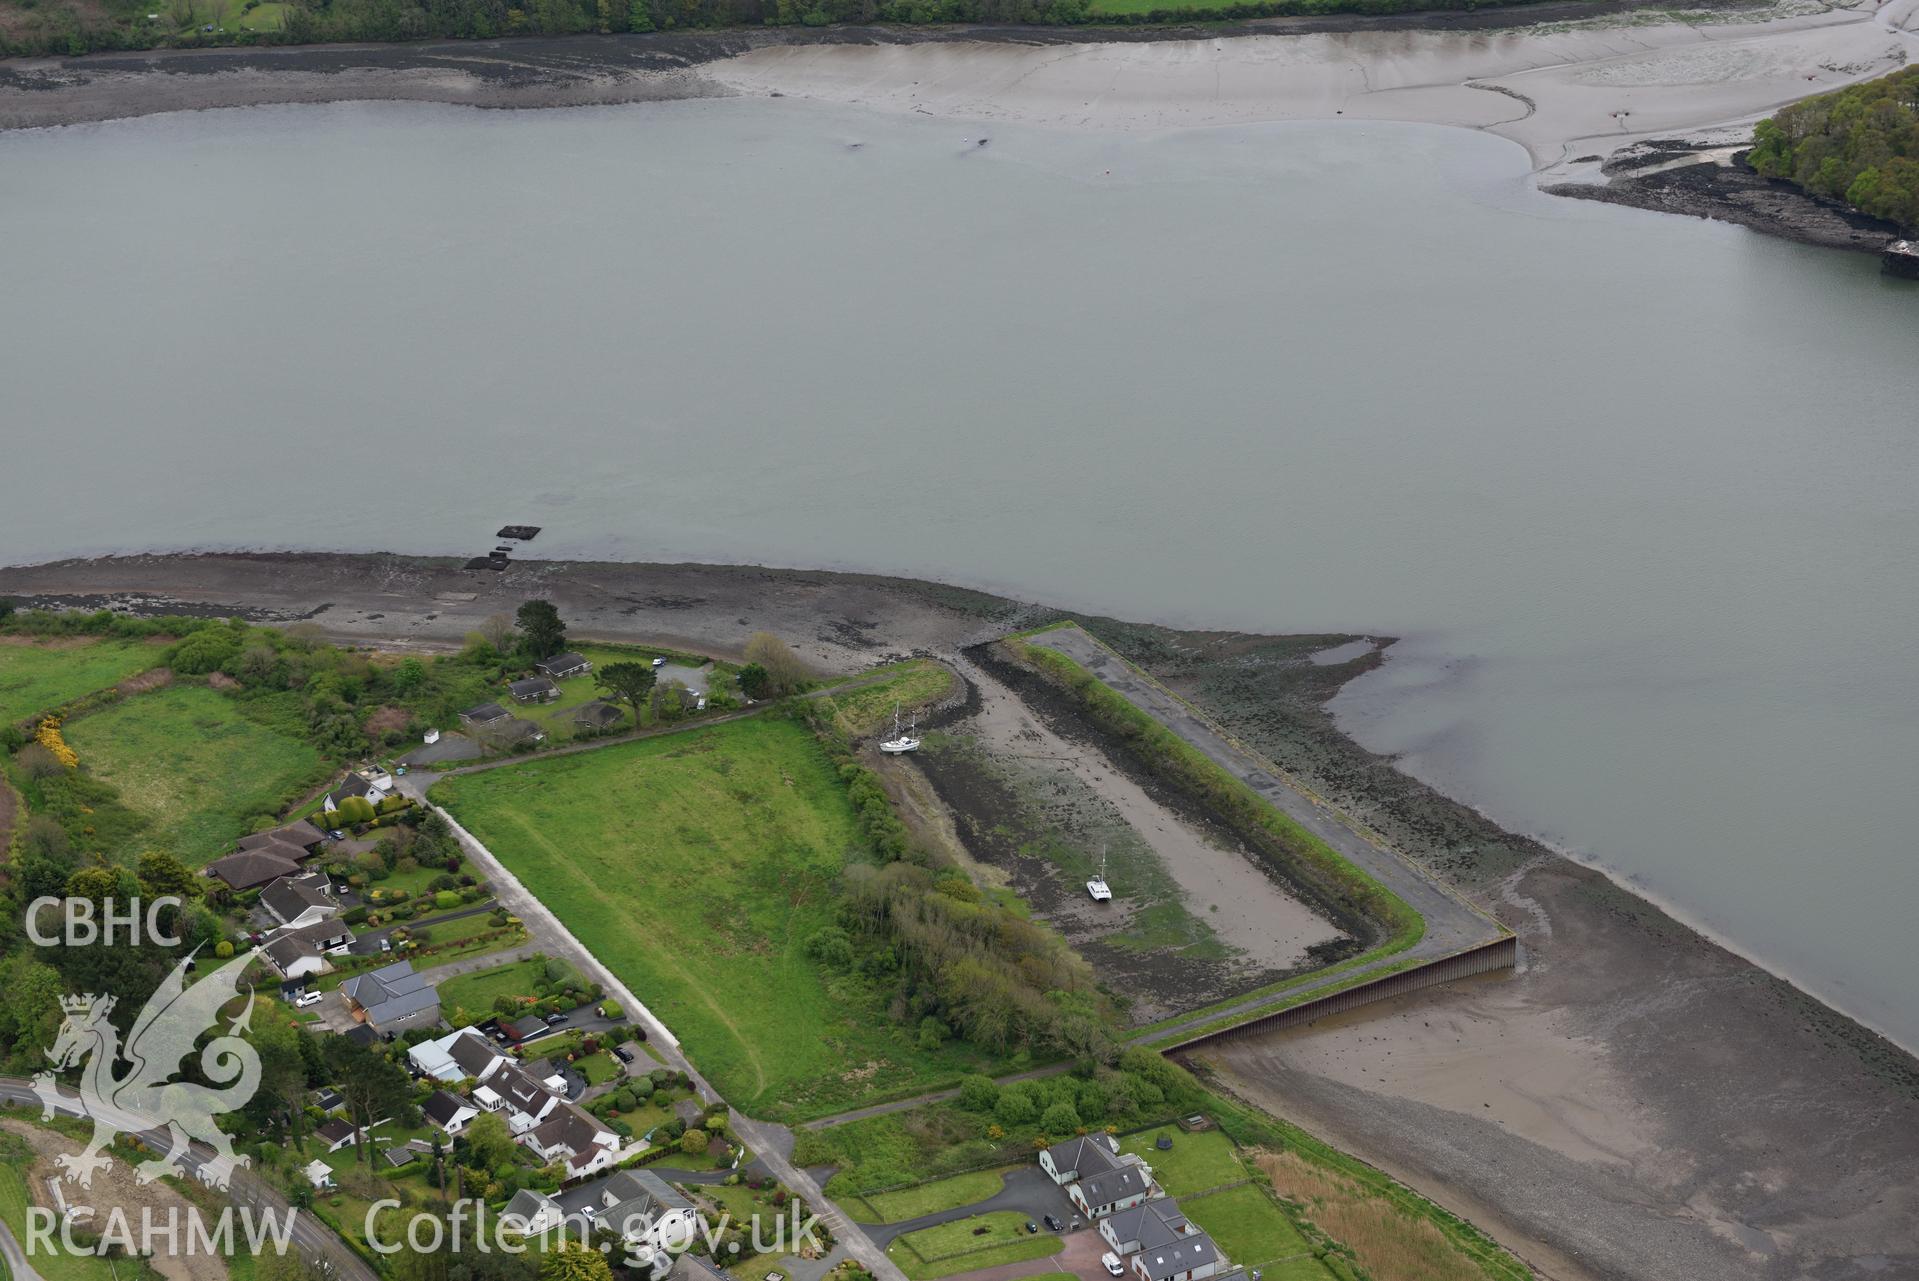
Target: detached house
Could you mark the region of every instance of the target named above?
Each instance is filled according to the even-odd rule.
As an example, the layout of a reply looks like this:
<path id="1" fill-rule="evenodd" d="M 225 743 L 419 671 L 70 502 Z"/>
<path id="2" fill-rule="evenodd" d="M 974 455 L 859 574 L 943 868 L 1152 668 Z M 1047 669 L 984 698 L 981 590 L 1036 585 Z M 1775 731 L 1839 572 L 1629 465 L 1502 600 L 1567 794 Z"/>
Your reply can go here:
<path id="1" fill-rule="evenodd" d="M 544 1161 L 563 1165 L 565 1181 L 570 1182 L 596 1173 L 613 1165 L 621 1145 L 619 1136 L 582 1110 L 570 1104 L 560 1103 L 540 1124 L 521 1137 L 520 1141 Z"/>
<path id="2" fill-rule="evenodd" d="M 500 1213 L 502 1226 L 529 1235 L 538 1235 L 560 1224 L 565 1218 L 565 1211 L 555 1198 L 531 1188 L 523 1188 L 516 1192 Z"/>
<path id="3" fill-rule="evenodd" d="M 473 1091 L 472 1100 L 483 1110 L 504 1114 L 511 1134 L 517 1138 L 532 1131 L 548 1118 L 560 1103 L 560 1098 L 552 1089 L 531 1077 L 517 1065 L 508 1063 L 491 1073 L 486 1082 Z"/>
<path id="4" fill-rule="evenodd" d="M 265 885 L 282 878 L 300 875 L 300 858 L 305 853 L 290 846 L 269 844 L 238 851 L 209 863 L 204 870 L 205 875 L 220 879 L 232 890 L 241 891 Z"/>
<path id="5" fill-rule="evenodd" d="M 269 937 L 261 950 L 267 962 L 285 980 L 296 980 L 329 971 L 332 967 L 327 957 L 345 952 L 355 940 L 352 931 L 336 919 L 327 918 L 309 925 L 283 928 Z"/>
<path id="6" fill-rule="evenodd" d="M 422 1112 L 428 1120 L 450 1136 L 457 1136 L 480 1111 L 465 1100 L 445 1090 L 437 1090 L 422 1106 Z"/>
<path id="7" fill-rule="evenodd" d="M 510 713 L 498 703 L 488 702 L 459 713 L 459 718 L 462 723 L 474 727 L 482 727 L 509 719 Z"/>
<path id="8" fill-rule="evenodd" d="M 260 903 L 270 917 L 284 927 L 300 927 L 314 924 L 338 914 L 341 905 L 332 897 L 328 878 L 321 872 L 310 872 L 281 878 L 266 886 L 260 893 Z"/>
<path id="9" fill-rule="evenodd" d="M 437 1039 L 418 1043 L 408 1050 L 408 1066 L 417 1074 L 450 1084 L 466 1080 L 484 1082 L 491 1073 L 509 1060 L 498 1052 L 484 1034 L 473 1028 L 462 1028 Z"/>
<path id="10" fill-rule="evenodd" d="M 684 1250 L 698 1230 L 698 1217 L 691 1203 L 660 1176 L 646 1169 L 618 1171 L 601 1185 L 601 1208 L 593 1213 L 597 1226 L 618 1236 L 636 1261 L 652 1261 L 656 1274 L 666 1256 Z"/>
<path id="11" fill-rule="evenodd" d="M 567 652 L 541 660 L 535 664 L 536 670 L 548 677 L 557 680 L 585 673 L 592 668 L 592 664 L 580 654 Z"/>
<path id="12" fill-rule="evenodd" d="M 390 773 L 376 768 L 349 772 L 344 779 L 325 795 L 322 809 L 335 812 L 346 799 L 360 798 L 377 807 L 391 795 L 394 789 L 394 781 Z"/>
<path id="13" fill-rule="evenodd" d="M 544 676 L 537 676 L 509 682 L 509 691 L 515 700 L 522 703 L 551 701 L 560 697 L 561 691 L 554 681 Z"/>
<path id="14" fill-rule="evenodd" d="M 1046 1148 L 1039 1155 L 1040 1166 L 1054 1182 L 1064 1187 L 1069 1199 L 1088 1219 L 1097 1219 L 1141 1204 L 1155 1193 L 1150 1169 L 1138 1156 L 1119 1153 L 1116 1141 L 1102 1133 L 1070 1140 Z"/>
<path id="15" fill-rule="evenodd" d="M 358 1136 L 356 1128 L 346 1120 L 339 1118 L 332 1118 L 323 1123 L 315 1132 L 316 1137 L 325 1144 L 329 1153 L 338 1152 L 343 1148 L 355 1144 Z"/>
<path id="16" fill-rule="evenodd" d="M 401 961 L 349 979 L 340 986 L 356 1019 L 384 1038 L 413 1027 L 430 1026 L 439 1022 L 440 1008 L 437 991 L 414 971 L 410 962 Z"/>
<path id="17" fill-rule="evenodd" d="M 298 820 L 283 826 L 243 837 L 236 843 L 237 849 L 244 851 L 268 845 L 282 845 L 296 847 L 309 855 L 316 851 L 325 839 L 325 834 L 306 820 Z"/>

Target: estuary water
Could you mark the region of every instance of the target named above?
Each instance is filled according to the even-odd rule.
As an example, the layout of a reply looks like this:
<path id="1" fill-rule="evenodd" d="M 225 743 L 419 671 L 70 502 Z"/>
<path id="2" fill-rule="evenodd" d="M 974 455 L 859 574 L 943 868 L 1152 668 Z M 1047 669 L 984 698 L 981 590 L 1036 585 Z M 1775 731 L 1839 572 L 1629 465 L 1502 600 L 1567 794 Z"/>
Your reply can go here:
<path id="1" fill-rule="evenodd" d="M 1520 149 L 1475 132 L 1374 124 L 1276 125 L 1129 136 L 979 125 L 763 99 L 524 113 L 391 104 L 249 109 L 0 135 L 0 564 L 158 547 L 307 547 L 475 554 L 506 519 L 541 524 L 543 555 L 849 567 L 943 578 L 1138 618 L 1282 631 L 1355 631 L 1403 637 L 1383 670 L 1342 694 L 1335 708 L 1360 739 L 1501 818 L 1617 872 L 1800 984 L 1915 1046 L 1919 792 L 1919 292 L 1879 278 L 1872 260 L 1792 246 L 1725 226 L 1554 199 L 1529 188 Z"/>

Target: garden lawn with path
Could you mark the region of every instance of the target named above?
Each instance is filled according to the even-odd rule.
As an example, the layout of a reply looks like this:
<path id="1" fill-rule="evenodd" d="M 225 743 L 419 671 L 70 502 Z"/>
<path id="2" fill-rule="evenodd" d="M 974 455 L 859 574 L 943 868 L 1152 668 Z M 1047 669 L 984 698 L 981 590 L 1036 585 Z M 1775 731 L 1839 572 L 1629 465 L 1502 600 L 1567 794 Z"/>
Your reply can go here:
<path id="1" fill-rule="evenodd" d="M 59 707 L 82 696 L 106 688 L 159 664 L 166 651 L 155 645 L 123 641 L 75 641 L 30 642 L 18 637 L 0 637 L 0 724 L 12 724 Z"/>
<path id="2" fill-rule="evenodd" d="M 808 939 L 836 921 L 839 873 L 865 852 L 845 786 L 811 732 L 791 719 L 757 717 L 444 779 L 432 793 L 674 1030 L 689 1055 L 734 1104 L 751 1114 L 792 1121 L 948 1085 L 963 1073 L 1001 1067 L 952 1042 L 926 1050 L 886 1013 L 891 992 L 853 974 L 827 974 L 805 953 Z"/>
<path id="3" fill-rule="evenodd" d="M 1242 1164 L 1231 1139 L 1217 1129 L 1188 1134 L 1172 1124 L 1122 1137 L 1120 1144 L 1122 1152 L 1140 1155 L 1153 1170 L 1155 1181 L 1171 1196 L 1188 1196 L 1247 1179 L 1250 1173 Z M 1169 1138 L 1173 1144 L 1169 1150 L 1160 1150 L 1155 1146 L 1160 1138 Z"/>
<path id="4" fill-rule="evenodd" d="M 1046 1232 L 1028 1233 L 1024 1214 L 1003 1211 L 957 1220 L 903 1235 L 888 1246 L 887 1253 L 912 1281 L 925 1281 L 982 1268 L 1048 1257 L 1058 1252 L 1062 1245 L 1058 1237 Z"/>
<path id="5" fill-rule="evenodd" d="M 253 820 L 274 815 L 296 793 L 322 779 L 323 760 L 312 746 L 250 721 L 230 699 L 204 686 L 177 684 L 125 699 L 103 710 L 71 721 L 64 732 L 85 770 L 116 788 L 122 802 L 151 823 L 121 855 L 130 857 L 149 848 L 169 849 L 194 868 L 230 852 L 233 841 L 250 831 Z"/>

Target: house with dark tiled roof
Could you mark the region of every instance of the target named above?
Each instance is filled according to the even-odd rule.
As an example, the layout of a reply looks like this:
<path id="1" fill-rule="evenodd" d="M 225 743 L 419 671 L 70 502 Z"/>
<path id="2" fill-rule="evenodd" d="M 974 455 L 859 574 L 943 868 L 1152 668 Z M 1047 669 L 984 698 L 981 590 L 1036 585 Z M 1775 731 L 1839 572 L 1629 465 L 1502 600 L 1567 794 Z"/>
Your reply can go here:
<path id="1" fill-rule="evenodd" d="M 573 720 L 577 727 L 599 731 L 604 731 L 619 723 L 624 714 L 623 708 L 603 700 L 596 700 L 584 704 L 575 710 Z"/>
<path id="2" fill-rule="evenodd" d="M 279 827 L 241 837 L 236 846 L 241 850 L 253 849 L 268 844 L 282 844 L 297 847 L 310 854 L 316 851 L 326 838 L 322 831 L 306 820 L 297 820 Z"/>
<path id="3" fill-rule="evenodd" d="M 1098 1219 L 1145 1202 L 1155 1191 L 1150 1169 L 1141 1162 L 1129 1161 L 1103 1172 L 1083 1177 L 1065 1187 L 1068 1198 L 1088 1219 Z"/>
<path id="4" fill-rule="evenodd" d="M 698 1226 L 697 1213 L 690 1201 L 657 1174 L 647 1169 L 617 1171 L 600 1185 L 600 1208 L 592 1213 L 597 1226 L 618 1236 L 633 1257 L 658 1261 L 689 1244 Z"/>
<path id="5" fill-rule="evenodd" d="M 562 1164 L 566 1182 L 583 1178 L 607 1168 L 615 1162 L 622 1143 L 617 1134 L 574 1105 L 562 1102 L 537 1126 L 520 1137 L 520 1141 L 548 1164 Z"/>
<path id="6" fill-rule="evenodd" d="M 279 878 L 260 891 L 260 904 L 278 925 L 295 927 L 310 925 L 340 913 L 340 904 L 333 896 L 328 878 L 321 872 L 310 872 Z"/>
<path id="7" fill-rule="evenodd" d="M 541 660 L 535 664 L 536 670 L 548 677 L 557 680 L 585 673 L 592 668 L 592 663 L 578 653 L 567 652 Z"/>
<path id="8" fill-rule="evenodd" d="M 352 1124 L 342 1118 L 331 1118 L 319 1126 L 315 1132 L 317 1138 L 326 1145 L 328 1152 L 336 1152 L 347 1146 L 354 1144 L 357 1140 L 357 1130 Z"/>
<path id="9" fill-rule="evenodd" d="M 1211 1237 L 1203 1232 L 1195 1232 L 1163 1246 L 1139 1251 L 1126 1260 L 1135 1281 L 1202 1281 L 1223 1271 L 1227 1264 Z"/>
<path id="10" fill-rule="evenodd" d="M 498 703 L 488 702 L 459 713 L 459 718 L 462 723 L 475 727 L 485 726 L 509 719 L 510 713 Z"/>
<path id="11" fill-rule="evenodd" d="M 451 1136 L 459 1135 L 471 1120 L 479 1114 L 479 1110 L 466 1100 L 445 1090 L 437 1090 L 422 1106 L 422 1112 L 429 1121 Z"/>
<path id="12" fill-rule="evenodd" d="M 236 852 L 209 863 L 203 871 L 206 876 L 219 879 L 236 892 L 269 884 L 275 880 L 300 875 L 300 862 L 295 855 L 301 853 L 296 847 L 267 845 Z"/>
<path id="13" fill-rule="evenodd" d="M 501 1213 L 501 1225 L 511 1231 L 517 1231 L 529 1235 L 538 1235 L 556 1226 L 564 1220 L 565 1212 L 559 1201 L 549 1195 L 530 1188 L 521 1188 L 507 1203 Z"/>
<path id="14" fill-rule="evenodd" d="M 510 682 L 508 688 L 513 698 L 519 702 L 548 702 L 560 697 L 561 691 L 554 681 L 544 676 L 534 676 Z"/>
<path id="15" fill-rule="evenodd" d="M 284 928 L 269 936 L 262 946 L 262 954 L 269 965 L 284 979 L 296 980 L 327 972 L 332 968 L 329 956 L 344 953 L 354 941 L 353 932 L 336 918 L 324 918 L 312 924 Z"/>
<path id="16" fill-rule="evenodd" d="M 561 1101 L 559 1095 L 545 1084 L 536 1080 L 516 1064 L 508 1063 L 495 1070 L 472 1094 L 473 1101 L 482 1109 L 503 1114 L 507 1120 L 509 1130 L 516 1138 L 531 1131 L 548 1118 Z"/>
<path id="17" fill-rule="evenodd" d="M 1171 1244 L 1200 1231 L 1183 1213 L 1174 1199 L 1156 1198 L 1107 1216 L 1099 1221 L 1097 1229 L 1114 1253 L 1124 1256 L 1146 1249 L 1157 1249 Z"/>
<path id="18" fill-rule="evenodd" d="M 1074 1138 L 1051 1145 L 1039 1153 L 1039 1164 L 1054 1182 L 1063 1186 L 1083 1176 L 1106 1171 L 1118 1165 L 1120 1160 L 1117 1142 L 1109 1135 L 1102 1133 Z"/>
<path id="19" fill-rule="evenodd" d="M 421 1042 L 408 1049 L 409 1067 L 417 1074 L 451 1084 L 466 1080 L 484 1082 L 493 1071 L 509 1061 L 481 1031 L 470 1027 L 457 1030 L 437 1039 Z"/>

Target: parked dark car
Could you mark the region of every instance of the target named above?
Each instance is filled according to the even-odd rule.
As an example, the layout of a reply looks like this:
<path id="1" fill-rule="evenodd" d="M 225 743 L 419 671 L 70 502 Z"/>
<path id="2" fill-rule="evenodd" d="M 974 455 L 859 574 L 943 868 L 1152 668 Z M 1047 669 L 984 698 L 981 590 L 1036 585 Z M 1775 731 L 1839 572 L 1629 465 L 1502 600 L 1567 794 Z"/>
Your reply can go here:
<path id="1" fill-rule="evenodd" d="M 1057 1232 L 1063 1230 L 1064 1226 L 1061 1220 L 1054 1216 L 1049 1214 L 1044 1217 L 1044 1223 L 1049 1230 Z"/>
<path id="2" fill-rule="evenodd" d="M 558 1026 L 567 1022 L 569 1016 L 564 1013 L 556 1013 L 545 1016 L 545 1023 L 549 1026 Z"/>
<path id="3" fill-rule="evenodd" d="M 634 1059 L 634 1053 L 623 1046 L 614 1046 L 611 1051 L 615 1058 L 625 1063 L 631 1063 Z"/>
<path id="4" fill-rule="evenodd" d="M 1028 1221 L 1025 1226 L 1026 1231 L 1030 1234 L 1037 1234 L 1039 1230 L 1037 1223 L 1032 1221 Z"/>

